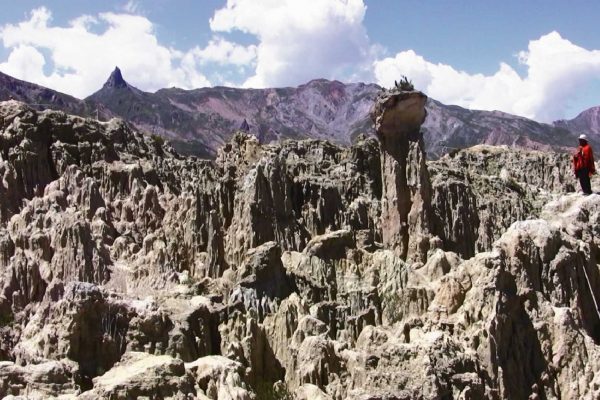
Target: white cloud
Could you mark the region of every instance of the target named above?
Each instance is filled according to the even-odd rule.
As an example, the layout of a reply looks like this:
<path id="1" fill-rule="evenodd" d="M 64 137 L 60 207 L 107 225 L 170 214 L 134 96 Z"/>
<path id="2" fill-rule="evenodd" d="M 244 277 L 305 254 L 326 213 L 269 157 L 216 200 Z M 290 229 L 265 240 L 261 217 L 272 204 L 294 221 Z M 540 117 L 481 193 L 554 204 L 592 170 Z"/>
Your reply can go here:
<path id="1" fill-rule="evenodd" d="M 162 45 L 156 35 L 153 23 L 145 17 L 131 14 L 106 13 L 80 16 L 64 26 L 53 25 L 50 12 L 44 7 L 33 10 L 29 18 L 17 24 L 8 24 L 0 27 L 0 38 L 4 46 L 10 50 L 9 56 L 0 66 L 0 70 L 13 76 L 81 97 L 88 95 L 99 89 L 116 64 L 129 82 L 143 90 L 152 90 L 172 86 L 195 88 L 210 85 L 209 79 L 217 85 L 243 81 L 245 87 L 272 87 L 302 84 L 313 78 L 326 78 L 353 81 L 375 79 L 380 85 L 389 86 L 402 75 L 410 77 L 418 88 L 442 102 L 476 109 L 499 110 L 543 121 L 562 118 L 581 88 L 600 77 L 600 50 L 587 50 L 553 32 L 531 41 L 527 49 L 517 55 L 525 71 L 523 77 L 507 63 L 501 62 L 494 75 L 470 74 L 443 63 L 433 63 L 411 50 L 402 51 L 391 57 L 378 57 L 382 52 L 381 46 L 370 41 L 363 23 L 366 7 L 362 0 L 228 0 L 226 5 L 214 13 L 210 26 L 215 35 L 204 47 L 199 46 L 183 51 Z M 229 40 L 228 33 L 239 31 L 256 38 L 256 45 L 242 45 Z M 139 11 L 138 1 L 129 1 L 125 7 L 132 12 Z"/>
<path id="2" fill-rule="evenodd" d="M 35 47 L 24 45 L 18 45 L 9 55 L 8 60 L 4 63 L 0 64 L 0 70 L 12 76 L 19 77 L 20 79 L 32 82 L 38 82 L 44 80 L 43 70 L 45 63 L 45 59 L 42 53 L 40 53 Z"/>
<path id="3" fill-rule="evenodd" d="M 206 86 L 211 84 L 200 70 L 198 56 L 194 54 L 196 48 L 185 53 L 160 44 L 154 32 L 153 25 L 146 17 L 127 14 L 103 13 L 96 17 L 82 16 L 72 21 L 65 27 L 51 26 L 51 13 L 45 8 L 39 8 L 31 12 L 30 19 L 14 25 L 4 25 L 0 31 L 0 37 L 5 47 L 12 50 L 6 62 L 0 64 L 0 70 L 11 75 L 80 97 L 84 97 L 99 89 L 116 64 L 123 70 L 126 79 L 135 86 L 145 90 L 152 90 L 172 86 L 187 88 Z M 100 28 L 100 33 L 93 32 L 91 28 Z M 44 74 L 44 67 L 51 71 Z M 43 54 L 49 54 L 48 60 Z"/>
<path id="4" fill-rule="evenodd" d="M 373 65 L 376 79 L 379 84 L 390 87 L 402 74 L 410 77 L 417 87 L 436 99 L 448 104 L 457 104 L 468 108 L 488 110 L 499 110 L 547 122 L 563 117 L 570 101 L 575 99 L 579 90 L 586 84 L 600 78 L 600 51 L 584 49 L 561 37 L 559 33 L 553 32 L 530 42 L 527 50 L 519 53 L 519 60 L 526 68 L 526 77 L 521 77 L 509 64 L 501 63 L 497 72 L 493 75 L 471 74 L 457 70 L 449 65 L 431 63 L 411 50 L 400 52 L 396 56 L 375 61 Z"/>
<path id="5" fill-rule="evenodd" d="M 210 62 L 218 63 L 223 65 L 230 64 L 241 66 L 250 66 L 254 63 L 256 56 L 256 45 L 244 46 L 226 40 L 220 37 L 215 37 L 209 41 L 208 45 L 204 49 L 196 48 L 193 53 L 198 57 L 200 63 L 204 64 Z"/>
<path id="6" fill-rule="evenodd" d="M 363 23 L 366 7 L 362 0 L 228 0 L 226 6 L 216 11 L 210 22 L 211 30 L 218 32 L 231 32 L 237 30 L 257 37 L 255 74 L 246 81 L 244 87 L 267 87 L 300 84 L 314 78 L 333 78 L 342 79 L 355 75 L 368 60 L 372 49 Z"/>

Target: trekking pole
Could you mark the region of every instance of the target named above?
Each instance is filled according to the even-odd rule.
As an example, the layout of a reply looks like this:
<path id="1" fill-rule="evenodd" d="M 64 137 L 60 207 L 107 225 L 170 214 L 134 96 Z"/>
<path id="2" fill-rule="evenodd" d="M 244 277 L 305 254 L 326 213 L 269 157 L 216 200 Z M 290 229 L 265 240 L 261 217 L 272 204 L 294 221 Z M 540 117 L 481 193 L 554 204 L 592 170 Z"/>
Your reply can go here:
<path id="1" fill-rule="evenodd" d="M 594 303 L 599 319 L 600 319 L 600 308 L 596 299 L 593 288 L 590 281 L 587 271 L 586 265 L 584 262 L 583 267 L 584 275 Z"/>

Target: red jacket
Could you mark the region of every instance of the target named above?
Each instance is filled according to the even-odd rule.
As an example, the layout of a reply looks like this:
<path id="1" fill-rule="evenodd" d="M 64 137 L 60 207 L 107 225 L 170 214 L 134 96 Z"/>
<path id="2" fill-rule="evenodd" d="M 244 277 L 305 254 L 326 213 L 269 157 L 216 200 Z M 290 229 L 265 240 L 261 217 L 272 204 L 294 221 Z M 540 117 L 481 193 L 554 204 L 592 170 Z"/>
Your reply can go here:
<path id="1" fill-rule="evenodd" d="M 595 167 L 593 153 L 592 149 L 590 145 L 586 143 L 585 145 L 579 146 L 577 151 L 573 157 L 573 167 L 575 172 L 576 172 L 584 168 L 587 168 L 590 175 L 595 173 Z"/>

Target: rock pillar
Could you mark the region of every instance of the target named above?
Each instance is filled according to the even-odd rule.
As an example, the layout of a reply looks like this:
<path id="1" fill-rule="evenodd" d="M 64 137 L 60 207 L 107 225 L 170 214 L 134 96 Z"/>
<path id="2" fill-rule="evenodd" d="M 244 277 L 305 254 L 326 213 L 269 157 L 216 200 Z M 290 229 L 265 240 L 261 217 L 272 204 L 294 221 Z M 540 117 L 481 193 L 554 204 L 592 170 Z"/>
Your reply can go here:
<path id="1" fill-rule="evenodd" d="M 381 144 L 382 189 L 382 206 L 381 227 L 384 247 L 393 250 L 401 259 L 415 261 L 425 261 L 429 244 L 431 187 L 427 170 L 422 135 L 420 128 L 426 117 L 425 107 L 427 96 L 418 91 L 405 91 L 394 89 L 382 91 L 371 111 L 371 117 L 375 125 L 375 130 Z"/>

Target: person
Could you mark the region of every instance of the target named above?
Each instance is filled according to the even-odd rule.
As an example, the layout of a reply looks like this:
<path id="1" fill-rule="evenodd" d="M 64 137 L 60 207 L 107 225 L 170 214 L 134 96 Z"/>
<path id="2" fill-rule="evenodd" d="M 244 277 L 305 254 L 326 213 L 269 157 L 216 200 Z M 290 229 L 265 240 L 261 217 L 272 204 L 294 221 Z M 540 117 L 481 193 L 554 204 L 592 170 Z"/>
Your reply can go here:
<path id="1" fill-rule="evenodd" d="M 580 181 L 581 188 L 584 194 L 588 195 L 592 193 L 590 179 L 591 175 L 595 173 L 595 167 L 593 153 L 591 146 L 588 143 L 587 137 L 584 133 L 579 136 L 579 145 L 577 151 L 573 156 L 573 167 L 575 175 Z"/>

